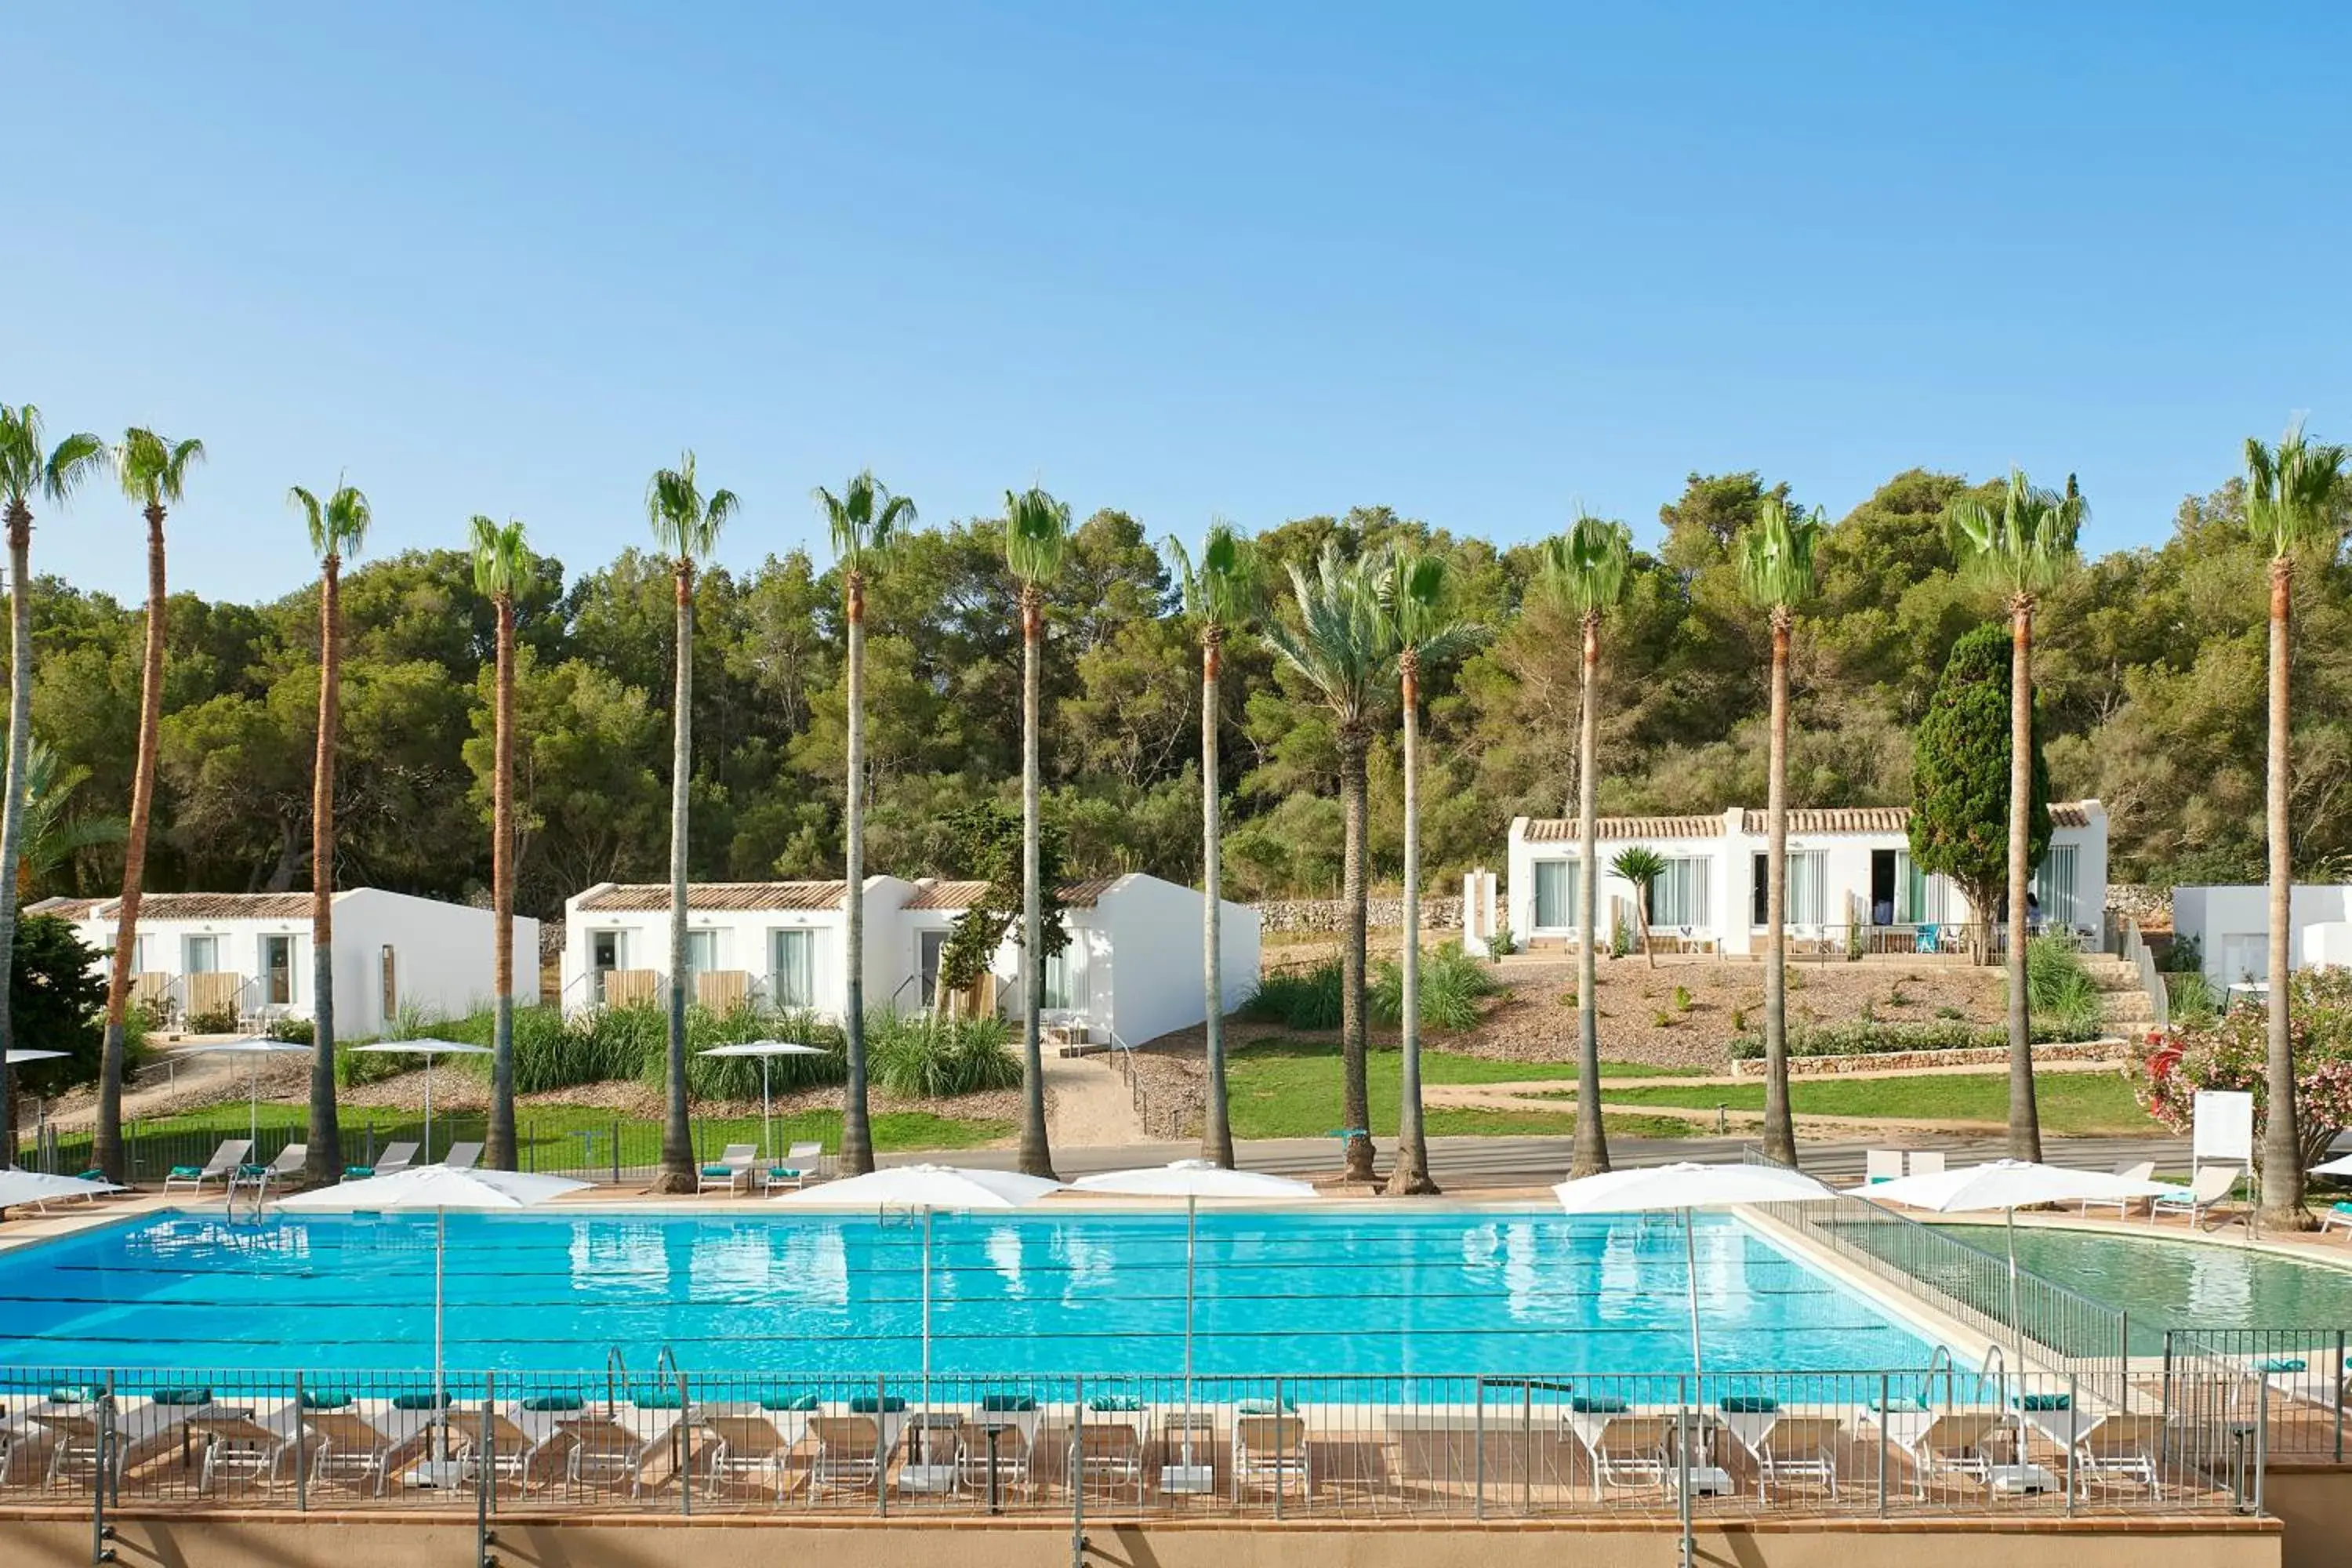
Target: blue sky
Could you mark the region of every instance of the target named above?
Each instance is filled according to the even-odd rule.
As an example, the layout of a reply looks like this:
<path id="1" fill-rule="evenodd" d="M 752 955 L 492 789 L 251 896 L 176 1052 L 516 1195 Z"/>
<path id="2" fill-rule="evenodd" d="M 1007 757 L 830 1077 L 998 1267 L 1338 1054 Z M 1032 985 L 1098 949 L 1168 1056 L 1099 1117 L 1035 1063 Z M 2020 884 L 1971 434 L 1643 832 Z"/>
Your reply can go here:
<path id="1" fill-rule="evenodd" d="M 2179 497 L 2229 477 L 2239 442 L 2306 409 L 2322 434 L 2352 435 L 2352 204 L 2341 192 L 2352 11 L 2202 6 L 935 5 L 268 5 L 218 1 L 12 10 L 0 121 L 9 306 L 0 316 L 0 400 L 39 402 L 54 426 L 201 435 L 213 455 L 173 521 L 175 586 L 257 599 L 312 573 L 285 487 L 351 478 L 375 500 L 375 552 L 457 542 L 470 513 L 513 514 L 576 570 L 644 539 L 644 479 L 687 445 L 746 505 L 719 554 L 732 564 L 819 539 L 807 492 L 868 463 L 936 520 L 994 510 L 1005 488 L 1042 481 L 1080 511 L 1115 505 L 1190 536 L 1214 512 L 1252 526 L 1371 502 L 1508 541 L 1557 530 L 1578 500 L 1648 535 L 1686 472 L 1758 468 L 1839 514 L 1902 467 L 2083 475 L 2096 549 L 2161 538 Z M 138 591 L 140 528 L 125 505 L 93 490 L 37 535 L 37 563 L 97 588 Z"/>

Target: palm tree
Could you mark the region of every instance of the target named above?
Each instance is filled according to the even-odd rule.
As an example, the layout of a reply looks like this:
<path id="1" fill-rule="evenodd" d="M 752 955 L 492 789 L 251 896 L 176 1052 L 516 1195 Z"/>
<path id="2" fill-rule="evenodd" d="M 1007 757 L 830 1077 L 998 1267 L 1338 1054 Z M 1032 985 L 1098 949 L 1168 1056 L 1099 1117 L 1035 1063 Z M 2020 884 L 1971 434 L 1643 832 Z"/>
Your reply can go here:
<path id="1" fill-rule="evenodd" d="M 69 764 L 36 738 L 28 750 L 24 827 L 16 886 L 19 900 L 28 899 L 83 850 L 122 842 L 128 835 L 127 821 L 120 817 L 67 815 L 71 795 L 90 775 L 89 768 Z"/>
<path id="2" fill-rule="evenodd" d="M 1221 952 L 1220 679 L 1223 647 L 1227 638 L 1260 612 L 1263 584 L 1259 558 L 1249 540 L 1221 521 L 1211 526 L 1197 565 L 1181 541 L 1170 535 L 1164 545 L 1175 565 L 1184 612 L 1199 637 L 1202 660 L 1202 765 L 1204 915 L 1203 922 L 1204 1052 L 1207 1079 L 1202 1155 L 1223 1169 L 1234 1167 L 1223 1028 L 1223 1001 Z"/>
<path id="3" fill-rule="evenodd" d="M 202 443 L 193 438 L 173 442 L 145 427 L 132 427 L 113 453 L 119 481 L 125 497 L 142 507 L 147 528 L 148 589 L 142 657 L 141 710 L 116 934 L 109 969 L 109 987 L 93 1158 L 111 1181 L 123 1181 L 125 1173 L 121 1112 L 127 1049 L 127 1012 L 159 748 L 167 606 L 165 523 L 168 507 L 183 500 L 186 472 L 205 457 Z"/>
<path id="4" fill-rule="evenodd" d="M 1346 921 L 1341 954 L 1343 1086 L 1346 1175 L 1350 1182 L 1372 1180 L 1375 1152 L 1369 1130 L 1365 978 L 1367 938 L 1366 852 L 1368 804 L 1367 763 L 1373 713 L 1397 658 L 1394 623 L 1381 604 L 1380 584 L 1387 563 L 1378 557 L 1343 561 L 1336 542 L 1327 541 L 1312 574 L 1293 563 L 1289 569 L 1299 626 L 1269 618 L 1263 633 L 1280 658 L 1318 691 L 1335 721 L 1344 822 L 1342 894 Z"/>
<path id="5" fill-rule="evenodd" d="M 1071 509 L 1034 486 L 1025 493 L 1006 495 L 1005 551 L 1008 567 L 1020 584 L 1019 603 L 1024 650 L 1023 725 L 1024 904 L 1022 944 L 1025 961 L 1024 1012 L 1024 1110 L 1017 1167 L 1026 1174 L 1055 1177 L 1045 1124 L 1040 1020 L 1045 987 L 1040 871 L 1041 843 L 1039 739 L 1044 587 L 1058 574 L 1069 539 Z"/>
<path id="6" fill-rule="evenodd" d="M 33 658 L 29 555 L 33 516 L 28 500 L 35 494 L 58 504 L 104 462 L 106 447 L 98 437 L 84 432 L 69 435 L 53 447 L 47 446 L 38 408 L 27 403 L 14 408 L 0 404 L 0 501 L 5 501 L 11 609 L 10 692 L 5 804 L 0 804 L 0 1051 L 15 1045 L 8 994 L 14 957 L 16 904 L 14 893 L 25 826 Z M 13 1128 L 6 1074 L 0 1070 L 0 1128 Z M 0 1168 L 13 1163 L 13 1138 L 0 1138 Z"/>
<path id="7" fill-rule="evenodd" d="M 1641 944 L 1648 968 L 1655 969 L 1655 960 L 1650 939 L 1650 925 L 1653 891 L 1655 883 L 1668 869 L 1663 855 L 1646 846 L 1632 846 L 1620 852 L 1610 864 L 1612 873 L 1635 888 L 1637 917 Z"/>
<path id="8" fill-rule="evenodd" d="M 1538 588 L 1579 619 L 1581 635 L 1579 815 L 1580 851 L 1579 868 L 1579 1013 L 1580 1044 L 1576 1125 L 1570 1175 L 1591 1175 L 1610 1169 L 1601 1108 L 1595 947 L 1597 915 L 1597 767 L 1600 632 L 1604 613 L 1622 597 L 1630 571 L 1631 534 L 1626 526 L 1580 515 L 1565 536 L 1545 541 L 1539 548 Z"/>
<path id="9" fill-rule="evenodd" d="M 513 1062 L 514 1017 L 513 936 L 514 868 L 513 777 L 515 648 L 515 596 L 530 566 L 523 523 L 510 518 L 503 526 L 478 513 L 470 520 L 470 542 L 476 589 L 490 598 L 496 612 L 493 795 L 493 906 L 494 973 L 493 1099 L 486 1153 L 491 1168 L 512 1171 L 517 1168 Z"/>
<path id="10" fill-rule="evenodd" d="M 2343 532 L 2347 502 L 2347 447 L 2308 442 L 2298 419 L 2273 449 L 2252 437 L 2245 442 L 2247 528 L 2271 552 L 2266 821 L 2269 884 L 2266 1106 L 2262 1189 L 2263 1221 L 2284 1228 L 2307 1228 L 2311 1223 L 2303 1207 L 2304 1184 L 2295 1102 L 2296 1083 L 2290 1033 L 2290 900 L 2293 869 L 2289 829 L 2291 587 L 2295 557 L 2323 544 L 2332 549 Z"/>
<path id="11" fill-rule="evenodd" d="M 299 485 L 289 489 L 289 500 L 305 517 L 310 545 L 320 562 L 320 660 L 312 812 L 312 867 L 313 1047 L 305 1179 L 316 1184 L 336 1181 L 342 1173 L 334 1069 L 332 928 L 336 842 L 334 773 L 337 752 L 341 662 L 340 573 L 343 561 L 362 549 L 373 515 L 368 500 L 359 489 L 341 482 L 324 501 Z"/>
<path id="12" fill-rule="evenodd" d="M 1484 638 L 1484 628 L 1454 615 L 1449 574 L 1443 555 L 1408 551 L 1391 559 L 1381 584 L 1381 600 L 1393 626 L 1402 715 L 1403 876 L 1401 963 L 1401 1112 L 1398 1151 L 1388 1189 L 1391 1195 L 1427 1194 L 1440 1191 L 1428 1171 L 1421 1079 L 1421 1023 L 1419 1016 L 1420 850 L 1418 808 L 1420 679 L 1423 667 L 1455 656 Z"/>
<path id="13" fill-rule="evenodd" d="M 2008 1029 L 2010 1048 L 2009 1153 L 2014 1159 L 2039 1162 L 2042 1154 L 2032 1050 L 2027 965 L 2027 901 L 2031 871 L 2032 711 L 2032 618 L 2040 596 L 2053 590 L 2079 561 L 2076 541 L 2087 508 L 2071 474 L 2063 494 L 2032 486 L 2021 470 L 2012 470 L 1997 508 L 1971 496 L 1956 501 L 1948 513 L 1955 543 L 1967 572 L 2004 596 L 2011 623 L 2011 715 L 2007 891 Z"/>
<path id="14" fill-rule="evenodd" d="M 864 737 L 863 686 L 865 591 L 868 574 L 882 565 L 895 537 L 917 522 L 916 506 L 908 498 L 892 495 L 867 469 L 852 478 L 839 498 L 821 487 L 814 495 L 826 519 L 842 574 L 846 646 L 847 744 L 845 816 L 845 989 L 844 1025 L 846 1079 L 839 1163 L 848 1174 L 863 1174 L 875 1169 L 870 1129 L 864 1020 Z"/>
<path id="15" fill-rule="evenodd" d="M 1764 1005 L 1765 1089 L 1763 1151 L 1768 1158 L 1793 1166 L 1797 1155 L 1789 1091 L 1786 1026 L 1787 758 L 1789 736 L 1790 658 L 1795 606 L 1813 595 L 1816 584 L 1814 552 L 1824 525 L 1822 512 L 1792 512 L 1776 497 L 1764 498 L 1754 523 L 1739 534 L 1736 551 L 1741 585 L 1750 602 L 1768 612 L 1771 638 L 1768 768 L 1767 955 Z"/>
<path id="16" fill-rule="evenodd" d="M 676 626 L 670 855 L 671 933 L 667 1006 L 667 1107 L 656 1192 L 681 1193 L 696 1190 L 697 1173 L 688 1115 L 686 1068 L 686 1019 L 688 975 L 688 847 L 690 763 L 694 578 L 697 560 L 710 554 L 724 526 L 740 507 L 734 492 L 721 489 L 705 497 L 698 486 L 695 453 L 687 450 L 678 468 L 657 470 L 649 482 L 645 504 L 658 547 L 672 561 Z"/>

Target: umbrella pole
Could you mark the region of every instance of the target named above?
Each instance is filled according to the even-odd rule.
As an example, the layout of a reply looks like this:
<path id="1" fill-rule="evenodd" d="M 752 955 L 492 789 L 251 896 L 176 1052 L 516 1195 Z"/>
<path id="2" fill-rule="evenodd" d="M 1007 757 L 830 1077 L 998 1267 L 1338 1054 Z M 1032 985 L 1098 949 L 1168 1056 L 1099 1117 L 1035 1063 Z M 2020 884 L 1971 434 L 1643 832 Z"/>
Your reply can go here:
<path id="1" fill-rule="evenodd" d="M 1684 1211 L 1685 1223 L 1688 1299 L 1694 1376 L 1701 1371 L 1701 1342 L 1698 1287 L 1696 1278 L 1695 1239 L 1695 1211 L 1686 1207 Z"/>
<path id="2" fill-rule="evenodd" d="M 446 1245 L 446 1208 L 436 1208 L 434 1273 L 434 1380 L 431 1392 L 435 1404 L 435 1423 L 436 1458 L 446 1459 L 446 1411 L 444 1394 L 445 1379 L 445 1354 L 443 1334 L 444 1297 L 444 1258 Z"/>
<path id="3" fill-rule="evenodd" d="M 1186 1289 L 1185 1305 L 1184 1373 L 1185 1422 L 1184 1428 L 1184 1464 L 1188 1468 L 1192 1466 L 1193 1368 L 1193 1348 L 1192 1340 L 1194 1325 L 1197 1194 L 1188 1194 L 1187 1205 Z"/>
<path id="4" fill-rule="evenodd" d="M 2016 1334 L 2021 1375 L 2025 1357 L 2025 1332 L 2019 1311 L 2019 1273 L 2015 1242 L 2014 1221 L 2014 1206 L 2004 1209 L 2007 1248 L 2008 1279 L 2011 1326 Z"/>
<path id="5" fill-rule="evenodd" d="M 1691 1453 L 1691 1408 L 1702 1396 L 1699 1385 L 1702 1370 L 1698 1288 L 1696 1276 L 1695 1234 L 1695 1209 L 1685 1207 L 1684 1211 L 1688 1297 L 1692 1337 L 1693 1375 L 1689 1400 L 1678 1413 L 1676 1436 L 1681 1482 L 1677 1487 L 1680 1531 L 1680 1561 L 1684 1568 L 1690 1568 L 1695 1559 L 1690 1493 Z"/>
<path id="6" fill-rule="evenodd" d="M 433 1118 L 433 1088 L 432 1072 L 434 1058 L 432 1052 L 426 1052 L 425 1057 L 424 1096 L 425 1120 L 425 1163 L 430 1164 L 434 1160 L 432 1138 Z"/>
<path id="7" fill-rule="evenodd" d="M 925 1403 L 927 1407 L 931 1367 L 931 1272 L 933 1209 L 927 1205 L 923 1210 L 923 1234 L 921 1323 L 922 1336 L 921 1359 Z"/>
<path id="8" fill-rule="evenodd" d="M 257 1058 L 249 1068 L 249 1142 L 257 1143 L 258 1062 Z M 253 1152 L 248 1149 L 248 1159 Z"/>
<path id="9" fill-rule="evenodd" d="M 762 1092 L 762 1131 L 761 1151 L 763 1160 L 773 1160 L 771 1119 L 770 1065 L 767 1057 L 761 1057 Z"/>

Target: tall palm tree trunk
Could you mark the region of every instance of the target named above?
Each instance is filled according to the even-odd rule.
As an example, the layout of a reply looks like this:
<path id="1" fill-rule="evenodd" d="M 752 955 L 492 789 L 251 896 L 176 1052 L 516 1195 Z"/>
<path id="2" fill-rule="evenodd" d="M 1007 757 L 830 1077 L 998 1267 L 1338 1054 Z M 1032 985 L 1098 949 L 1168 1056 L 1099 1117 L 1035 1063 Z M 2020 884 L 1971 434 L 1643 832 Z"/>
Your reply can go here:
<path id="1" fill-rule="evenodd" d="M 518 1167 L 514 1105 L 514 965 L 513 962 L 514 845 L 512 813 L 515 628 L 512 596 L 501 595 L 497 602 L 496 690 L 494 722 L 493 833 L 493 902 L 495 956 L 493 1099 L 487 1152 L 491 1168 L 512 1171 Z"/>
<path id="2" fill-rule="evenodd" d="M 863 899 L 865 837 L 864 811 L 863 619 L 864 588 L 862 574 L 853 569 L 845 574 L 847 747 L 845 816 L 846 901 L 844 1027 L 846 1076 L 839 1163 L 845 1174 L 866 1174 L 875 1168 L 870 1128 L 864 1016 L 865 919 Z"/>
<path id="3" fill-rule="evenodd" d="M 1420 852 L 1418 821 L 1418 657 L 1410 647 L 1400 655 L 1400 682 L 1402 705 L 1403 844 L 1402 942 L 1401 955 L 1401 1112 L 1398 1151 L 1388 1189 L 1391 1195 L 1432 1194 L 1439 1190 L 1429 1172 L 1422 1098 L 1421 1028 L 1419 1016 Z"/>
<path id="4" fill-rule="evenodd" d="M 1024 584 L 1021 606 L 1024 646 L 1023 723 L 1023 861 L 1024 881 L 1023 948 L 1024 1112 L 1017 1163 L 1023 1173 L 1055 1178 L 1046 1124 L 1040 1016 L 1044 1001 L 1045 956 L 1042 951 L 1041 816 L 1038 737 L 1041 700 L 1042 614 L 1036 588 Z"/>
<path id="5" fill-rule="evenodd" d="M 15 1046 L 10 998 L 18 901 L 17 869 L 22 850 L 30 734 L 32 641 L 29 579 L 30 511 L 19 499 L 10 500 L 5 519 L 10 566 L 11 655 L 8 744 L 5 776 L 5 802 L 0 805 L 0 1051 Z M 0 1065 L 0 1169 L 13 1164 L 16 1152 L 16 1125 L 12 1072 Z"/>
<path id="6" fill-rule="evenodd" d="M 164 508 L 151 504 L 144 511 L 148 526 L 148 598 L 142 657 L 141 705 L 121 893 L 118 907 L 114 949 L 110 958 L 97 1123 L 93 1150 L 94 1163 L 112 1181 L 124 1182 L 126 1162 L 121 1139 L 121 1103 L 127 1052 L 127 1013 L 158 753 L 167 599 Z"/>
<path id="7" fill-rule="evenodd" d="M 322 562 L 320 608 L 320 671 L 312 806 L 312 931 L 314 1038 L 310 1080 L 305 1178 L 315 1184 L 336 1181 L 342 1172 L 334 1063 L 334 1018 L 332 931 L 336 833 L 334 784 L 338 739 L 340 665 L 340 560 L 331 553 Z"/>
<path id="8" fill-rule="evenodd" d="M 1359 721 L 1343 724 L 1339 737 L 1344 823 L 1342 898 L 1346 918 L 1341 953 L 1342 988 L 1343 1120 L 1347 1131 L 1344 1171 L 1347 1180 L 1369 1182 L 1374 1178 L 1375 1148 L 1370 1133 L 1366 989 L 1368 931 L 1367 844 L 1368 824 L 1367 736 Z"/>
<path id="9" fill-rule="evenodd" d="M 2292 853 L 2289 835 L 2291 557 L 2278 556 L 2272 562 L 2269 638 L 2266 828 L 2269 879 L 2265 1109 L 2261 1190 L 2262 1220 L 2278 1229 L 2305 1229 L 2312 1224 L 2304 1208 L 2304 1178 L 2290 1016 Z"/>
<path id="10" fill-rule="evenodd" d="M 1597 855 L 1597 713 L 1600 616 L 1590 613 L 1583 617 L 1580 685 L 1579 815 L 1581 859 L 1578 894 L 1580 935 L 1578 1090 L 1570 1176 L 1584 1176 L 1606 1171 L 1611 1167 L 1601 1114 L 1598 1033 L 1596 935 L 1599 873 Z"/>
<path id="11" fill-rule="evenodd" d="M 1767 957 L 1765 980 L 1764 1032 L 1766 1071 L 1763 1151 L 1768 1158 L 1792 1165 L 1798 1159 L 1790 1100 L 1786 1029 L 1787 757 L 1789 729 L 1790 616 L 1785 607 L 1774 607 L 1771 616 L 1770 704 L 1768 773 Z"/>
<path id="12" fill-rule="evenodd" d="M 674 566 L 676 642 L 669 874 L 671 896 L 669 973 L 667 994 L 667 1100 L 659 1171 L 653 1189 L 662 1193 L 690 1193 L 698 1185 L 688 1110 L 686 1046 L 688 970 L 688 828 L 690 763 L 693 615 L 691 563 L 682 557 Z"/>
<path id="13" fill-rule="evenodd" d="M 2027 948 L 2032 737 L 2032 651 L 2033 600 L 2020 595 L 2012 603 L 2011 742 L 2009 814 L 2007 911 L 2008 1029 L 2010 1052 L 2009 1154 L 2013 1159 L 2040 1162 L 2042 1152 L 2032 1050 Z"/>
<path id="14" fill-rule="evenodd" d="M 1235 1163 L 1229 1120 L 1223 1019 L 1221 932 L 1221 820 L 1219 734 L 1222 628 L 1211 625 L 1202 633 L 1203 906 L 1204 1053 L 1207 1082 L 1202 1134 L 1202 1157 L 1221 1167 L 1231 1169 Z"/>

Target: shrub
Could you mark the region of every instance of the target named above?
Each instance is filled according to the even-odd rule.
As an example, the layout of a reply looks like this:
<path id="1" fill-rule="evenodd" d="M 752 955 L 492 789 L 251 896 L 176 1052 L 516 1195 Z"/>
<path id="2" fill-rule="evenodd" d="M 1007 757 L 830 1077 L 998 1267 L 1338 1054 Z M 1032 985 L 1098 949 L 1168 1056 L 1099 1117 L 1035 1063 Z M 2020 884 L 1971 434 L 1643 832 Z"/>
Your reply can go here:
<path id="1" fill-rule="evenodd" d="M 184 1032 L 195 1035 L 217 1035 L 236 1033 L 238 1025 L 238 1016 L 233 1008 L 223 1007 L 191 1013 L 184 1022 Z"/>
<path id="2" fill-rule="evenodd" d="M 266 1037 L 271 1040 L 306 1045 L 314 1045 L 316 1034 L 314 1023 L 309 1019 L 288 1016 L 281 1016 L 271 1019 L 265 1031 Z"/>
<path id="3" fill-rule="evenodd" d="M 2046 1020 L 2071 1038 L 2095 1037 L 2105 1021 L 2105 999 L 2091 978 L 2078 951 L 2064 938 L 2045 935 L 2030 938 L 2027 945 L 2028 1005 L 2038 1020 Z"/>
<path id="4" fill-rule="evenodd" d="M 2004 1049 L 2008 1043 L 2006 1029 L 2000 1026 L 1975 1026 L 1959 1020 L 1927 1023 L 1887 1023 L 1861 1021 L 1790 1030 L 1789 1051 L 1792 1057 L 1864 1056 L 1946 1049 Z M 1734 1059 L 1760 1059 L 1764 1053 L 1760 1034 L 1740 1034 L 1731 1042 L 1730 1054 Z M 2037 1022 L 2033 1033 L 2034 1043 L 2059 1043 L 2081 1037 L 2061 1032 L 2045 1022 Z"/>
<path id="5" fill-rule="evenodd" d="M 2177 1027 L 2139 1050 L 2135 1058 L 2141 1102 L 2155 1119 L 2179 1132 L 2192 1126 L 2194 1097 L 2199 1090 L 2242 1090 L 2253 1094 L 2258 1130 L 2265 1114 L 2268 1008 L 2258 1005 L 2233 1008 L 2205 1028 Z M 2292 1048 L 2296 1068 L 2298 1126 L 2306 1165 L 2318 1162 L 2338 1133 L 2352 1127 L 2352 971 L 2331 969 L 2299 971 L 2292 976 L 2289 1017 Z"/>
<path id="6" fill-rule="evenodd" d="M 1418 1003 L 1422 1024 L 1441 1029 L 1458 1030 L 1475 1026 L 1479 1018 L 1478 1001 L 1499 989 L 1489 964 L 1465 951 L 1458 942 L 1448 942 L 1423 957 L 1420 965 Z M 1384 960 L 1379 964 L 1370 1004 L 1373 1016 L 1384 1024 L 1400 1025 L 1402 1018 L 1402 975 L 1401 964 Z"/>
<path id="7" fill-rule="evenodd" d="M 1673 988 L 1672 996 L 1673 1005 L 1677 1012 L 1687 1013 L 1694 1005 L 1694 996 L 1686 985 L 1677 984 Z"/>
<path id="8" fill-rule="evenodd" d="M 1517 951 L 1515 934 L 1507 925 L 1498 925 L 1489 937 L 1489 950 L 1495 958 L 1508 957 Z"/>
<path id="9" fill-rule="evenodd" d="M 1265 977 L 1242 1011 L 1248 1017 L 1303 1031 L 1336 1029 L 1341 1022 L 1342 992 L 1341 965 L 1333 958 L 1305 971 L 1286 971 Z"/>
<path id="10" fill-rule="evenodd" d="M 2210 1029 L 2218 1020 L 2221 1010 L 2220 995 L 2200 970 L 2167 973 L 2165 977 L 2171 1019 L 2180 1028 Z"/>
<path id="11" fill-rule="evenodd" d="M 1729 1023 L 1735 1033 L 1743 1032 L 1747 1029 L 1747 1018 L 1745 1007 L 1734 1006 L 1729 1013 Z"/>
<path id="12" fill-rule="evenodd" d="M 890 1094 L 911 1098 L 940 1099 L 1018 1087 L 1024 1075 L 1021 1062 L 1009 1048 L 1010 1025 L 992 1016 L 942 1019 L 925 1015 L 878 1014 L 868 1016 L 866 1034 L 872 1082 Z"/>
<path id="13" fill-rule="evenodd" d="M 1654 1009 L 1653 1017 L 1654 1027 L 1666 1028 L 1675 1026 L 1678 1020 L 1675 1015 L 1664 1009 Z"/>

